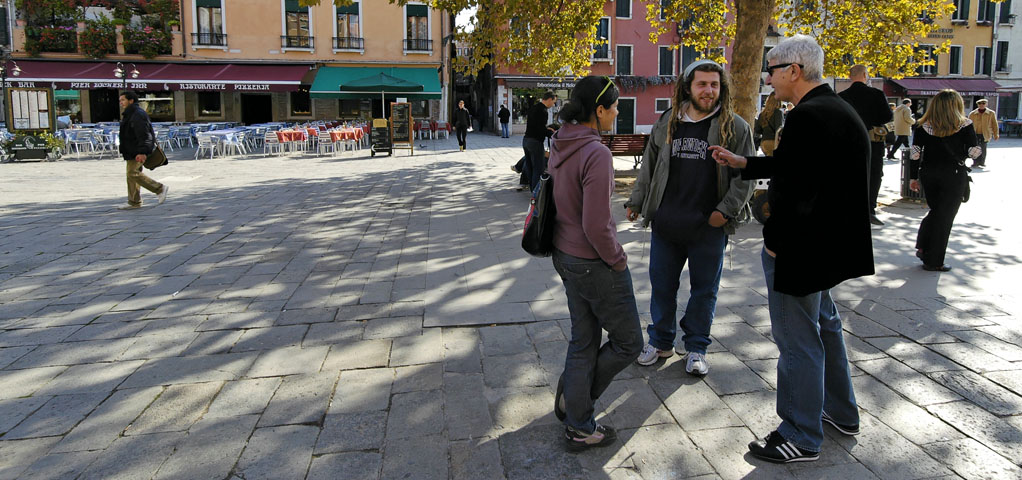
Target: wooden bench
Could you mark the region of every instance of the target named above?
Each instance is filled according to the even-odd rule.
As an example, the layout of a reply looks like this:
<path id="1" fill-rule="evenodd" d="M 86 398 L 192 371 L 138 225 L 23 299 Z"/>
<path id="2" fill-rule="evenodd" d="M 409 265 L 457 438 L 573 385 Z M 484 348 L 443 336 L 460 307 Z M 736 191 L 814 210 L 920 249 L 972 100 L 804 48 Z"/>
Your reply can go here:
<path id="1" fill-rule="evenodd" d="M 603 134 L 601 137 L 601 143 L 608 147 L 612 154 L 616 156 L 633 156 L 634 160 L 634 168 L 638 168 L 641 162 L 644 151 L 649 138 L 649 134 Z"/>

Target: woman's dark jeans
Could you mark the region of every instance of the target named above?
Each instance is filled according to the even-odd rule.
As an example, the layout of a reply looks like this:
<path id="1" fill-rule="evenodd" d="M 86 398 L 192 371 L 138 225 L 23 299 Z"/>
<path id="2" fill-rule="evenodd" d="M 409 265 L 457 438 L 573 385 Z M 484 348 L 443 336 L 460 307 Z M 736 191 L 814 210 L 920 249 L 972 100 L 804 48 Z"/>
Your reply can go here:
<path id="1" fill-rule="evenodd" d="M 553 254 L 553 263 L 564 284 L 571 321 L 571 337 L 561 379 L 567 416 L 565 424 L 577 431 L 589 433 L 595 430 L 594 403 L 606 389 L 617 374 L 637 358 L 644 344 L 629 269 L 616 273 L 600 259 L 583 259 L 566 254 L 558 250 Z M 608 341 L 601 346 L 602 330 L 608 331 Z"/>

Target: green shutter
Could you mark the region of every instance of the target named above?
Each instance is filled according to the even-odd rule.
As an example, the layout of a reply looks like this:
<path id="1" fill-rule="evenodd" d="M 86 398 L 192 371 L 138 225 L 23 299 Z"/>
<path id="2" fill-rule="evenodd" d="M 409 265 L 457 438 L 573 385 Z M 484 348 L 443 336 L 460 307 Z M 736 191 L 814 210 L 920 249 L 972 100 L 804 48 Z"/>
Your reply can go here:
<path id="1" fill-rule="evenodd" d="M 203 7 L 222 8 L 221 1 L 219 0 L 195 0 L 196 3 L 196 7 Z"/>
<path id="2" fill-rule="evenodd" d="M 966 20 L 969 18 L 970 2 L 969 0 L 963 0 L 961 3 L 962 11 L 958 19 Z"/>
<path id="3" fill-rule="evenodd" d="M 336 7 L 338 14 L 355 14 L 355 15 L 359 14 L 359 3 L 354 1 L 351 5 L 345 6 L 340 6 Z"/>
<path id="4" fill-rule="evenodd" d="M 406 5 L 407 11 L 407 15 L 410 17 L 428 17 L 428 7 L 425 5 Z"/>
<path id="5" fill-rule="evenodd" d="M 298 0 L 285 0 L 285 12 L 297 12 L 304 13 L 308 11 L 308 7 L 300 7 Z"/>

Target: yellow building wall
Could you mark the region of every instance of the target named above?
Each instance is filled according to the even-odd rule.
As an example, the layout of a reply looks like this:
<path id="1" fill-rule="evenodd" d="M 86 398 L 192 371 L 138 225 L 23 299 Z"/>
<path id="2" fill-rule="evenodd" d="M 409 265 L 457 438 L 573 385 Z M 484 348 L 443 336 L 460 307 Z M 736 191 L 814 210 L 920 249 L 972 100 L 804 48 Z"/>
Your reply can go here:
<path id="1" fill-rule="evenodd" d="M 930 45 L 937 46 L 950 39 L 952 46 L 962 46 L 961 76 L 974 76 L 974 72 L 976 56 L 976 47 L 991 47 L 993 28 L 992 24 L 978 25 L 977 20 L 979 9 L 979 0 L 971 0 L 969 10 L 968 21 L 952 21 L 950 17 L 937 22 L 939 27 L 926 38 L 919 41 L 920 45 Z M 938 55 L 937 66 L 937 75 L 944 76 L 950 75 L 950 55 L 946 53 Z"/>
<path id="2" fill-rule="evenodd" d="M 195 15 L 194 0 L 183 0 L 183 13 L 182 24 L 186 40 L 185 55 L 187 59 L 293 61 L 304 62 L 385 63 L 424 63 L 439 64 L 441 60 L 443 13 L 437 10 L 429 10 L 429 22 L 432 44 L 432 53 L 405 53 L 403 49 L 406 27 L 405 7 L 382 0 L 362 0 L 361 5 L 361 35 L 364 39 L 364 52 L 334 52 L 333 46 L 336 18 L 332 0 L 322 0 L 321 5 L 310 7 L 310 20 L 314 51 L 283 51 L 280 38 L 284 33 L 284 2 L 280 0 L 225 0 L 223 12 L 224 20 L 224 32 L 227 36 L 227 47 L 192 46 L 192 33 L 196 31 L 193 21 Z"/>

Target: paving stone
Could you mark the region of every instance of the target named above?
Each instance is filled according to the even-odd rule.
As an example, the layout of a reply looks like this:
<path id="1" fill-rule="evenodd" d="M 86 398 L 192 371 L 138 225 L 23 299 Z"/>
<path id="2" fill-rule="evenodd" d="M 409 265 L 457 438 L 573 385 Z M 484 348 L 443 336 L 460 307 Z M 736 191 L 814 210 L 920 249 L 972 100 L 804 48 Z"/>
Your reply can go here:
<path id="1" fill-rule="evenodd" d="M 394 377 L 393 370 L 388 368 L 378 368 L 374 369 L 342 371 L 327 414 L 342 413 L 354 413 L 378 410 L 386 410 L 389 406 L 390 395 Z"/>
<path id="2" fill-rule="evenodd" d="M 768 389 L 769 387 L 763 380 L 735 356 L 726 352 L 707 354 L 707 361 L 710 366 L 710 373 L 703 379 L 717 395 L 735 394 Z M 684 369 L 680 362 L 676 368 Z"/>
<path id="3" fill-rule="evenodd" d="M 860 464 L 839 464 L 819 467 L 815 467 L 794 469 L 792 473 L 794 477 L 800 480 L 824 480 L 838 478 L 845 480 L 876 480 L 880 478 L 864 466 Z"/>
<path id="4" fill-rule="evenodd" d="M 68 326 L 64 327 L 38 328 L 31 328 L 11 330 L 0 332 L 0 347 L 11 347 L 54 344 L 60 342 L 71 335 L 82 327 L 80 326 Z"/>
<path id="5" fill-rule="evenodd" d="M 926 373 L 941 371 L 963 370 L 963 367 L 949 360 L 945 357 L 923 346 L 901 338 L 886 337 L 868 339 L 869 343 L 882 350 L 887 354 L 904 363 L 919 372 Z"/>
<path id="6" fill-rule="evenodd" d="M 753 371 L 761 377 L 772 389 L 776 389 L 777 379 L 777 360 L 773 359 L 769 360 L 754 360 L 746 361 L 745 364 Z"/>
<path id="7" fill-rule="evenodd" d="M 770 391 L 761 391 L 734 395 L 722 396 L 721 398 L 727 405 L 744 423 L 747 429 L 751 431 L 755 438 L 760 438 L 764 437 L 776 428 L 780 424 L 780 419 L 776 413 L 776 392 Z"/>
<path id="8" fill-rule="evenodd" d="M 846 348 L 846 356 L 850 362 L 856 362 L 866 360 L 887 358 L 886 354 L 869 344 L 853 335 L 847 334 L 843 335 Z"/>
<path id="9" fill-rule="evenodd" d="M 955 440 L 957 441 L 935 443 L 923 446 L 932 457 L 939 459 L 950 466 L 953 470 L 964 478 L 1022 478 L 1022 468 L 994 452 L 972 439 Z"/>
<path id="10" fill-rule="evenodd" d="M 259 350 L 269 350 L 279 348 L 296 346 L 300 345 L 309 327 L 306 325 L 294 325 L 292 326 L 281 326 L 265 328 L 255 328 L 246 330 L 239 341 L 231 349 L 232 353 Z"/>
<path id="11" fill-rule="evenodd" d="M 919 445 L 962 438 L 962 434 L 947 424 L 932 415 L 923 408 L 907 400 L 871 376 L 853 377 L 853 384 L 858 406 L 913 443 Z"/>
<path id="12" fill-rule="evenodd" d="M 1011 323 L 994 326 L 979 327 L 977 330 L 995 337 L 1005 342 L 1015 345 L 1022 345 L 1022 325 L 1018 324 L 1017 320 L 1013 318 Z"/>
<path id="13" fill-rule="evenodd" d="M 246 375 L 250 377 L 260 377 L 315 373 L 320 371 L 329 351 L 329 347 L 323 346 L 304 348 L 295 345 L 294 347 L 279 348 L 263 352 L 254 363 Z"/>
<path id="14" fill-rule="evenodd" d="M 983 376 L 994 381 L 1017 394 L 1022 395 L 1022 376 L 1016 371 L 1000 371 L 996 372 L 988 372 Z"/>
<path id="15" fill-rule="evenodd" d="M 383 367 L 387 366 L 390 360 L 392 345 L 392 340 L 388 339 L 368 340 L 331 346 L 329 354 L 323 364 L 322 371 L 328 371 Z"/>
<path id="16" fill-rule="evenodd" d="M 234 354 L 211 355 L 164 358 L 149 360 L 131 375 L 121 384 L 119 388 L 134 388 L 147 386 L 235 380 L 248 371 L 256 357 L 254 353 L 236 353 Z"/>
<path id="17" fill-rule="evenodd" d="M 769 308 L 765 305 L 748 305 L 746 306 L 727 306 L 726 309 L 738 317 L 742 321 L 754 326 L 768 326 L 771 324 L 769 314 Z"/>
<path id="18" fill-rule="evenodd" d="M 255 428 L 258 415 L 244 415 L 211 419 L 207 417 L 193 425 L 177 445 L 174 454 L 160 467 L 155 480 L 184 478 L 198 480 L 218 480 L 227 478 L 245 447 L 248 439 Z"/>
<path id="19" fill-rule="evenodd" d="M 192 384 L 178 384 L 167 387 L 163 392 L 133 423 L 130 428 L 126 430 L 125 435 L 142 435 L 155 433 L 181 431 L 187 430 L 190 426 L 198 420 L 222 386 L 222 382 L 209 382 Z"/>
<path id="20" fill-rule="evenodd" d="M 284 377 L 265 410 L 259 422 L 259 427 L 292 424 L 320 424 L 327 410 L 331 394 L 337 379 L 337 373 L 332 371 L 322 373 L 290 376 Z"/>
<path id="21" fill-rule="evenodd" d="M 533 353 L 535 350 L 532 342 L 525 327 L 521 325 L 512 325 L 508 326 L 503 326 L 483 327 L 478 330 L 482 344 L 482 353 L 486 356 L 515 355 L 525 353 Z"/>
<path id="22" fill-rule="evenodd" d="M 642 478 L 686 478 L 714 473 L 714 468 L 708 463 L 692 440 L 675 424 L 650 425 L 637 429 L 624 446 L 631 452 L 632 461 Z"/>
<path id="23" fill-rule="evenodd" d="M 184 437 L 184 433 L 175 432 L 138 436 L 123 436 L 116 439 L 111 446 L 106 449 L 100 457 L 87 468 L 80 478 L 92 480 L 152 478 L 160 467 L 174 451 L 176 445 Z"/>
<path id="24" fill-rule="evenodd" d="M 1001 340 L 986 333 L 975 330 L 949 331 L 949 333 L 959 339 L 969 343 L 981 349 L 1002 359 L 1012 362 L 1017 362 L 1022 361 L 1022 347 Z"/>
<path id="25" fill-rule="evenodd" d="M 203 418 L 206 419 L 228 417 L 262 413 L 280 384 L 280 378 L 267 378 L 245 379 L 226 382 L 214 399 Z"/>
<path id="26" fill-rule="evenodd" d="M 713 326 L 713 337 L 731 353 L 742 360 L 772 359 L 779 357 L 779 352 L 773 342 L 762 335 L 747 323 L 727 323 Z"/>
<path id="27" fill-rule="evenodd" d="M 912 310 L 897 312 L 887 307 L 870 300 L 863 300 L 855 302 L 849 302 L 855 312 L 867 318 L 908 338 L 921 343 L 930 343 L 954 341 L 952 336 L 942 333 L 940 322 L 933 319 L 933 314 L 923 310 Z M 929 314 L 920 316 L 920 311 Z"/>
<path id="28" fill-rule="evenodd" d="M 428 472 L 428 476 L 432 478 L 448 478 L 448 440 L 439 434 L 421 437 L 404 439 L 387 440 L 384 453 L 381 478 L 414 478 L 423 476 L 423 472 Z"/>
<path id="29" fill-rule="evenodd" d="M 303 340 L 302 345 L 304 347 L 323 345 L 348 344 L 359 341 L 363 338 L 363 334 L 365 327 L 365 323 L 360 321 L 344 321 L 340 322 L 320 323 L 311 325 L 308 332 Z"/>
<path id="30" fill-rule="evenodd" d="M 761 462 L 748 456 L 747 444 L 755 439 L 746 428 L 725 428 L 701 431 L 698 435 L 690 437 L 720 478 L 727 479 L 747 478 L 756 475 L 757 467 Z M 792 478 L 791 474 L 782 469 L 765 467 L 761 475 L 767 478 Z"/>
<path id="31" fill-rule="evenodd" d="M 0 348 L 0 370 L 6 367 L 34 349 L 36 347 L 28 346 L 19 347 Z"/>
<path id="32" fill-rule="evenodd" d="M 999 416 L 1016 415 L 1022 413 L 1022 397 L 1007 390 L 975 373 L 966 371 L 958 372 L 938 372 L 930 374 L 930 377 L 961 395 L 968 400 L 990 412 Z M 1022 372 L 1014 372 L 1018 374 Z"/>
<path id="33" fill-rule="evenodd" d="M 399 439 L 421 438 L 430 435 L 441 433 L 444 427 L 443 410 L 443 396 L 441 391 L 420 391 L 401 394 L 394 394 L 391 400 L 387 425 L 387 436 L 388 442 Z"/>
<path id="34" fill-rule="evenodd" d="M 531 424 L 561 424 L 553 414 L 553 403 L 554 393 L 553 388 L 525 387 L 519 387 L 512 389 L 486 389 L 485 398 L 489 405 L 494 429 L 501 433 L 519 429 Z M 601 412 L 596 412 L 597 420 L 601 419 Z"/>
<path id="35" fill-rule="evenodd" d="M 566 343 L 567 341 L 562 332 L 559 325 L 555 322 L 551 321 L 542 321 L 544 322 L 531 323 L 524 325 L 533 343 L 538 344 L 548 342 L 559 342 Z"/>
<path id="36" fill-rule="evenodd" d="M 444 412 L 448 437 L 455 440 L 484 436 L 493 429 L 493 422 L 486 402 L 478 401 L 485 397 L 486 389 L 481 374 L 468 374 L 446 373 L 443 378 Z"/>
<path id="37" fill-rule="evenodd" d="M 79 393 L 107 393 L 114 390 L 120 383 L 144 363 L 140 360 L 79 365 L 72 366 L 53 379 L 35 393 L 37 395 L 61 395 Z"/>
<path id="38" fill-rule="evenodd" d="M 21 478 L 32 479 L 53 479 L 76 478 L 104 452 L 98 451 L 88 451 L 64 453 L 50 453 L 42 457 L 23 472 Z"/>
<path id="39" fill-rule="evenodd" d="M 25 419 L 16 427 L 8 432 L 3 436 L 3 440 L 12 440 L 59 435 L 63 435 L 69 431 L 98 405 L 109 393 L 87 393 L 55 396 L 50 398 L 45 404 Z"/>
<path id="40" fill-rule="evenodd" d="M 548 478 L 579 480 L 594 478 L 595 472 L 583 468 L 582 460 L 583 455 L 578 455 L 567 452 L 563 445 L 563 428 L 559 425 L 530 425 L 508 432 L 500 437 L 499 444 L 507 480 L 527 480 L 534 479 L 537 472 L 542 472 Z M 598 452 L 586 452 L 592 454 Z"/>
<path id="41" fill-rule="evenodd" d="M 277 311 L 251 311 L 208 315 L 206 320 L 197 327 L 195 331 L 227 330 L 264 328 L 273 326 L 281 313 L 278 308 Z"/>
<path id="42" fill-rule="evenodd" d="M 888 337 L 893 337 L 897 336 L 897 332 L 887 328 L 865 317 L 854 312 L 841 313 L 843 330 L 859 338 Z"/>
<path id="43" fill-rule="evenodd" d="M 256 429 L 241 456 L 234 472 L 236 476 L 249 480 L 262 479 L 284 480 L 289 479 L 304 479 L 311 463 L 313 450 L 319 431 L 318 427 L 296 425 L 262 428 Z"/>
<path id="44" fill-rule="evenodd" d="M 390 367 L 435 363 L 443 361 L 443 348 L 442 333 L 440 329 L 425 329 L 421 335 L 393 339 L 390 361 Z"/>
<path id="45" fill-rule="evenodd" d="M 22 369 L 49 366 L 85 364 L 90 363 L 113 362 L 136 340 L 132 339 L 116 339 L 114 340 L 106 340 L 65 343 L 39 346 L 13 363 L 10 368 Z"/>
<path id="46" fill-rule="evenodd" d="M 132 423 L 163 391 L 162 387 L 148 387 L 146 388 L 118 390 L 107 398 L 81 422 L 76 425 L 53 449 L 53 452 L 72 452 L 88 450 L 101 450 L 106 448 L 120 436 Z"/>
<path id="47" fill-rule="evenodd" d="M 596 406 L 596 412 L 604 412 L 608 419 L 608 423 L 619 429 L 636 428 L 642 426 L 669 423 L 675 423 L 671 413 L 646 381 L 646 379 L 634 379 L 614 380 L 598 400 Z"/>
<path id="48" fill-rule="evenodd" d="M 864 413 L 860 415 L 860 435 L 856 437 L 839 436 L 834 439 L 859 461 L 873 472 L 884 472 L 884 478 L 896 479 L 923 478 L 934 477 L 951 473 L 945 467 L 925 454 L 923 450 L 900 435 L 869 414 Z"/>
<path id="49" fill-rule="evenodd" d="M 276 325 L 289 325 L 308 324 L 332 322 L 337 314 L 337 308 L 303 308 L 301 309 L 289 309 L 280 313 L 275 322 Z"/>
<path id="50" fill-rule="evenodd" d="M 919 405 L 928 405 L 958 400 L 962 397 L 895 360 L 891 359 L 876 359 L 856 363 L 857 366 L 884 383 L 913 402 Z"/>
<path id="51" fill-rule="evenodd" d="M 443 387 L 443 367 L 441 363 L 436 364 L 419 365 L 404 367 L 399 367 L 395 369 L 395 381 L 393 385 L 392 393 L 403 393 L 415 391 L 437 390 Z"/>
<path id="52" fill-rule="evenodd" d="M 374 319 L 366 321 L 363 336 L 366 339 L 376 339 L 417 336 L 422 335 L 422 318 L 415 316 L 409 316 L 407 317 L 397 317 Z"/>
<path id="53" fill-rule="evenodd" d="M 971 344 L 959 342 L 960 343 L 947 343 L 932 345 L 928 347 L 975 372 L 982 373 L 1005 370 L 1017 370 L 1019 367 L 1008 361 L 1002 359 L 992 354 L 987 353 Z"/>
<path id="54" fill-rule="evenodd" d="M 137 321 L 133 322 L 118 322 L 86 325 L 79 328 L 76 332 L 63 340 L 69 342 L 95 340 L 107 340 L 117 338 L 126 338 L 135 336 L 141 330 L 147 326 L 149 322 L 143 321 Z"/>
<path id="55" fill-rule="evenodd" d="M 449 446 L 450 450 L 451 478 L 471 478 L 483 480 L 505 480 L 499 445 L 496 439 L 483 437 L 457 441 L 452 441 Z"/>
<path id="56" fill-rule="evenodd" d="M 196 337 L 179 355 L 186 356 L 214 355 L 228 353 L 243 334 L 243 331 L 209 331 L 199 333 Z"/>
<path id="57" fill-rule="evenodd" d="M 1009 459 L 1018 459 L 1022 454 L 1022 425 L 1013 424 L 1009 421 L 1002 420 L 979 407 L 967 402 L 953 402 L 949 403 L 929 406 L 928 410 L 970 437 Z"/>
<path id="58" fill-rule="evenodd" d="M 482 368 L 480 347 L 481 343 L 478 329 L 466 328 L 443 328 L 442 333 L 442 338 L 444 353 L 444 368 L 446 372 L 469 373 L 482 373 Z"/>
<path id="59" fill-rule="evenodd" d="M 60 439 L 53 437 L 49 438 L 39 438 L 24 440 L 0 440 L 0 478 L 16 478 L 40 458 L 44 456 L 51 446 Z"/>
<path id="60" fill-rule="evenodd" d="M 327 453 L 381 450 L 383 446 L 388 413 L 384 411 L 367 412 L 348 414 L 333 414 L 327 415 L 324 421 L 322 430 L 318 438 L 315 450 L 315 456 Z"/>
<path id="61" fill-rule="evenodd" d="M 34 396 L 34 397 L 0 400 L 0 435 L 10 430 L 49 400 L 49 397 L 41 396 Z"/>
<path id="62" fill-rule="evenodd" d="M 341 478 L 353 480 L 372 480 L 380 478 L 380 474 L 382 466 L 382 457 L 379 453 L 363 452 L 349 452 L 345 453 L 330 454 L 314 457 L 306 480 L 331 480 Z"/>
<path id="63" fill-rule="evenodd" d="M 172 334 L 146 335 L 139 338 L 119 357 L 119 360 L 144 359 L 177 356 L 184 352 L 193 341 L 198 337 L 199 333 L 177 334 Z"/>
<path id="64" fill-rule="evenodd" d="M 436 304 L 426 303 L 423 327 L 440 327 L 501 324 L 531 322 L 536 320 L 529 303 L 462 304 L 452 304 L 440 302 Z"/>
<path id="65" fill-rule="evenodd" d="M 484 378 L 488 386 L 495 388 L 526 387 L 547 385 L 546 375 L 539 363 L 538 355 L 534 353 L 524 353 L 516 355 L 489 357 L 483 357 L 483 366 Z"/>
<path id="66" fill-rule="evenodd" d="M 665 378 L 655 378 L 649 380 L 649 384 L 680 426 L 687 432 L 744 425 L 736 414 L 704 383 L 695 377 L 685 379 Z"/>

